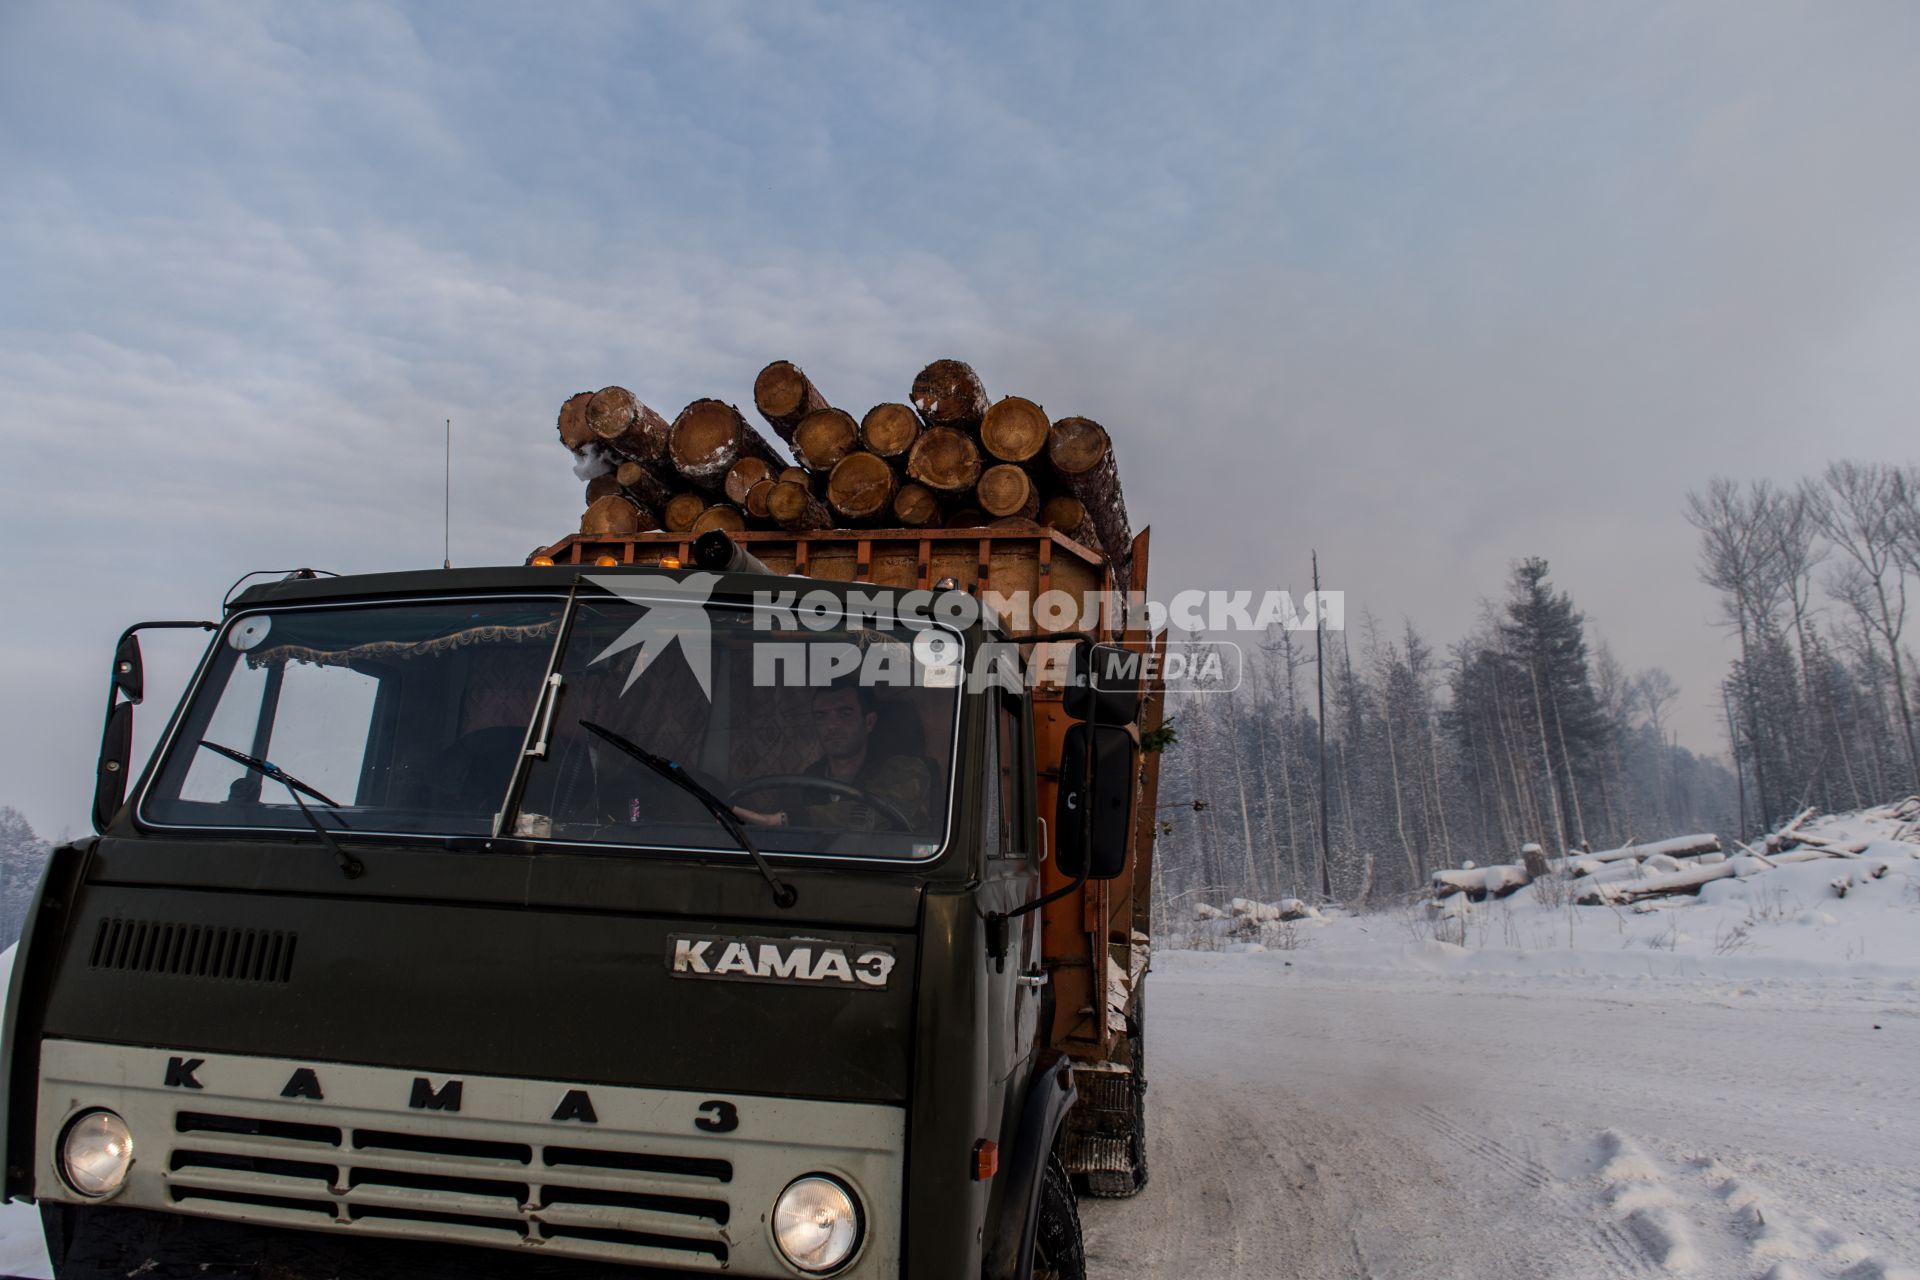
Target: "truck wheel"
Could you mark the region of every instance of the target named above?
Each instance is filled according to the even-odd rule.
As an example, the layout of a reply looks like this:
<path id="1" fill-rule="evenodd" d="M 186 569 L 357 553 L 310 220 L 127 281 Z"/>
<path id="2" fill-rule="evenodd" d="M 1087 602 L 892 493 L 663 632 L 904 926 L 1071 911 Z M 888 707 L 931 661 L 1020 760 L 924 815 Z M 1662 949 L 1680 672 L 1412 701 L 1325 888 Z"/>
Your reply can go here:
<path id="1" fill-rule="evenodd" d="M 1049 1155 L 1043 1179 L 1032 1270 L 1033 1280 L 1085 1280 L 1086 1272 L 1081 1228 L 1073 1188 L 1064 1167 L 1056 1156 Z"/>

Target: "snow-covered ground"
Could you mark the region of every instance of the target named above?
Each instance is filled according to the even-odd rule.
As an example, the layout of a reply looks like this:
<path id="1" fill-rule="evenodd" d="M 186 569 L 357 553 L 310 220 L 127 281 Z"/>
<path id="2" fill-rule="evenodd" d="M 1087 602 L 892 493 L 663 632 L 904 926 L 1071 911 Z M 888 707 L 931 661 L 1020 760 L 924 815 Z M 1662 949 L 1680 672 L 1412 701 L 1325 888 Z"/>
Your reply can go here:
<path id="1" fill-rule="evenodd" d="M 1152 1182 L 1139 1200 L 1083 1204 L 1092 1275 L 1104 1277 L 1421 1277 L 1481 1280 L 1673 1276 L 1693 1280 L 1920 1277 L 1920 874 L 1919 847 L 1889 841 L 1890 822 L 1856 816 L 1812 825 L 1814 833 L 1871 841 L 1862 856 L 1786 865 L 1746 879 L 1729 878 L 1656 910 L 1555 905 L 1531 891 L 1435 916 L 1424 909 L 1282 923 L 1195 922 L 1187 940 L 1218 951 L 1160 951 L 1148 984 L 1147 1046 Z"/>
<path id="2" fill-rule="evenodd" d="M 1184 941 L 1210 950 L 1161 949 L 1148 984 L 1151 1184 L 1137 1200 L 1083 1203 L 1091 1276 L 1213 1280 L 1254 1277 L 1468 1280 L 1598 1280 L 1618 1276 L 1691 1280 L 1920 1279 L 1920 846 L 1893 841 L 1890 820 L 1855 816 L 1811 824 L 1809 832 L 1866 846 L 1859 856 L 1798 863 L 1718 881 L 1655 910 L 1567 905 L 1529 887 L 1501 901 L 1287 922 L 1193 922 Z M 0 1219 L 0 1275 L 46 1276 L 33 1210 L 9 1205 Z"/>

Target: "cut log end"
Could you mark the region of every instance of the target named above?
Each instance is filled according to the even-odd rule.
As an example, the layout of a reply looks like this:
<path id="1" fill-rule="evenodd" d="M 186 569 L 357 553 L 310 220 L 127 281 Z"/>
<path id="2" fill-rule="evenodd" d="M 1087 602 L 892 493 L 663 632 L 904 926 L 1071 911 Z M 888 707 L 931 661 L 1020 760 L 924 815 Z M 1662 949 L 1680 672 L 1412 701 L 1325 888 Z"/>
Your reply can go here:
<path id="1" fill-rule="evenodd" d="M 759 457 L 772 465 L 775 456 L 764 439 L 747 423 L 735 407 L 719 400 L 699 399 L 686 407 L 671 426 L 667 449 L 675 471 L 700 488 L 721 491 L 727 471 L 742 457 Z"/>
<path id="2" fill-rule="evenodd" d="M 602 498 L 619 494 L 622 488 L 614 472 L 608 472 L 595 477 L 587 483 L 585 495 L 586 501 L 590 505 Z"/>
<path id="3" fill-rule="evenodd" d="M 1067 417 L 1054 424 L 1049 433 L 1048 450 L 1051 463 L 1061 475 L 1070 477 L 1085 474 L 1100 466 L 1111 454 L 1110 436 L 1099 423 L 1083 417 Z"/>
<path id="4" fill-rule="evenodd" d="M 766 502 L 768 513 L 784 530 L 799 531 L 830 528 L 832 523 L 829 509 L 818 500 L 807 486 L 795 482 L 783 480 L 775 483 L 767 493 Z"/>
<path id="5" fill-rule="evenodd" d="M 890 510 L 898 480 L 893 468 L 885 459 L 863 451 L 848 453 L 833 469 L 826 483 L 827 503 L 835 513 L 852 522 L 869 523 L 884 518 Z"/>
<path id="6" fill-rule="evenodd" d="M 910 406 L 893 401 L 874 406 L 863 418 L 860 428 L 861 441 L 867 451 L 884 458 L 902 458 L 921 434 L 922 425 L 918 416 Z"/>
<path id="7" fill-rule="evenodd" d="M 937 492 L 953 494 L 963 493 L 977 483 L 981 470 L 979 450 L 970 437 L 950 428 L 936 427 L 926 431 L 913 446 L 908 456 L 907 471 L 910 478 Z"/>
<path id="8" fill-rule="evenodd" d="M 690 530 L 693 524 L 706 509 L 708 504 L 705 497 L 696 493 L 684 492 L 674 496 L 663 509 L 662 520 L 666 529 L 675 532 L 684 532 Z"/>
<path id="9" fill-rule="evenodd" d="M 981 445 L 986 454 L 1000 462 L 1023 463 L 1035 458 L 1049 445 L 1051 425 L 1044 411 L 1034 402 L 1018 396 L 1002 398 L 987 411 L 980 424 Z"/>
<path id="10" fill-rule="evenodd" d="M 622 494 L 613 494 L 598 499 L 591 503 L 582 517 L 581 532 L 587 535 L 628 535 L 658 528 L 658 522 L 652 513 Z"/>
<path id="11" fill-rule="evenodd" d="M 858 447 L 860 435 L 858 426 L 850 415 L 840 409 L 826 408 L 808 413 L 794 429 L 791 442 L 795 456 L 802 466 L 816 473 L 826 474 Z"/>
<path id="12" fill-rule="evenodd" d="M 795 427 L 808 413 L 828 407 L 829 403 L 798 367 L 785 360 L 777 360 L 766 366 L 756 378 L 754 389 L 755 406 L 782 439 L 791 443 Z"/>
<path id="13" fill-rule="evenodd" d="M 1026 471 L 1014 463 L 1000 463 L 985 469 L 976 486 L 976 502 L 985 513 L 995 518 L 1016 516 L 1032 520 L 1038 513 L 1039 506 L 1037 489 Z"/>
<path id="14" fill-rule="evenodd" d="M 740 532 L 746 528 L 746 518 L 739 509 L 729 504 L 716 504 L 705 509 L 694 521 L 686 532 L 695 536 L 714 530 L 723 530 L 729 532 Z"/>
<path id="15" fill-rule="evenodd" d="M 557 420 L 558 434 L 563 444 L 570 450 L 577 453 L 598 438 L 588 425 L 586 411 L 594 393 L 583 391 L 568 398 L 561 407 Z"/>
<path id="16" fill-rule="evenodd" d="M 651 463 L 662 461 L 666 451 L 669 426 L 663 417 L 640 401 L 627 388 L 610 386 L 592 394 L 584 409 L 585 423 L 592 436 L 625 457 Z"/>
<path id="17" fill-rule="evenodd" d="M 926 366 L 914 380 L 910 397 L 912 404 L 929 426 L 946 427 L 971 432 L 976 431 L 989 406 L 986 390 L 979 377 L 970 366 L 958 360 L 940 359 Z"/>
<path id="18" fill-rule="evenodd" d="M 916 482 L 908 482 L 899 487 L 891 505 L 894 518 L 903 526 L 917 528 L 937 525 L 941 521 L 942 511 L 940 501 L 933 491 Z"/>
<path id="19" fill-rule="evenodd" d="M 757 484 L 771 478 L 774 468 L 767 460 L 756 457 L 747 457 L 738 460 L 729 468 L 724 481 L 724 489 L 729 501 L 744 507 L 748 495 Z"/>

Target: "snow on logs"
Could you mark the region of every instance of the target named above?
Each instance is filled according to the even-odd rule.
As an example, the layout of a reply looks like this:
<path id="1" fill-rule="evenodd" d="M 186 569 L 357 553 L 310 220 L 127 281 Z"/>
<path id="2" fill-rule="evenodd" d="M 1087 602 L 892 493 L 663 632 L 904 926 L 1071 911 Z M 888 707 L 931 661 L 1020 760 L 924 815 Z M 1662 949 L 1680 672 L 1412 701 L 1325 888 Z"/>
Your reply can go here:
<path id="1" fill-rule="evenodd" d="M 670 422 L 627 388 L 615 385 L 566 397 L 556 419 L 557 434 L 576 459 L 575 473 L 586 485 L 582 530 L 608 535 L 661 528 L 680 534 L 710 527 L 804 530 L 850 527 L 1050 529 L 1111 562 L 1116 575 L 1125 578 L 1132 539 L 1111 438 L 1099 422 L 1071 415 L 1052 422 L 1038 402 L 1017 395 L 991 401 L 979 375 L 963 361 L 934 360 L 914 377 L 906 401 L 881 402 L 859 417 L 836 405 L 791 361 L 775 360 L 761 369 L 753 384 L 753 408 L 799 465 L 789 468 L 773 443 L 723 399 L 695 399 Z"/>

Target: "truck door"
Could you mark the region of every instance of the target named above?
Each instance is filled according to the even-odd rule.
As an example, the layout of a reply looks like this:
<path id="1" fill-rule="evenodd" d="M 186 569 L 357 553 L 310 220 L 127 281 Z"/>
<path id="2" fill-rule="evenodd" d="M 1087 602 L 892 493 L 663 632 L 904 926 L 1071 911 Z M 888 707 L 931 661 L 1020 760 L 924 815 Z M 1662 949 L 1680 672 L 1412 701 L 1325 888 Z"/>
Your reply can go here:
<path id="1" fill-rule="evenodd" d="M 987 891 L 993 908 L 1006 912 L 1039 893 L 1039 871 L 1042 854 L 1033 819 L 1031 726 L 1025 695 L 1002 690 L 992 695 L 992 713 L 983 778 Z M 1031 1055 L 1040 1028 L 1045 979 L 1041 959 L 1040 913 L 1029 911 L 1010 920 L 1005 964 L 989 964 L 988 981 L 994 1079 L 1004 1079 Z"/>

